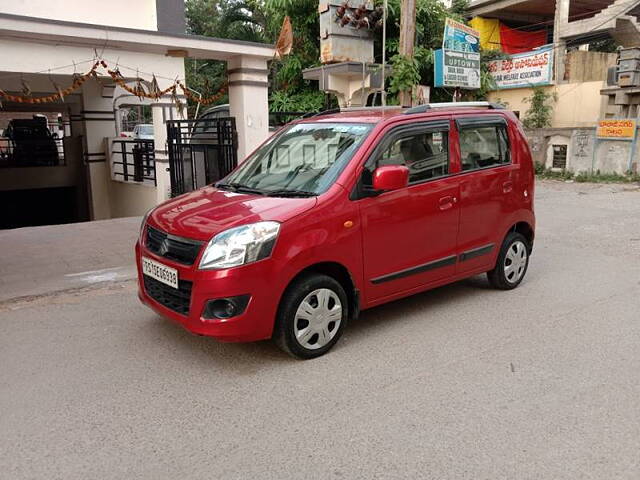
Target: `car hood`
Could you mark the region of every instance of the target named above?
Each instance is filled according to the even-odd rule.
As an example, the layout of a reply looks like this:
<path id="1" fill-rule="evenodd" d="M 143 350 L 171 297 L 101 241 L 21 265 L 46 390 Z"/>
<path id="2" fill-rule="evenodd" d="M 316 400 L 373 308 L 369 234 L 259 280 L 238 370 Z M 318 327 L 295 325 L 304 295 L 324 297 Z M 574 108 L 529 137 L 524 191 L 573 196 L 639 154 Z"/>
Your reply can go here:
<path id="1" fill-rule="evenodd" d="M 149 223 L 165 231 L 178 236 L 206 241 L 221 231 L 237 226 L 266 220 L 283 222 L 298 215 L 311 208 L 316 204 L 316 198 L 289 198 L 269 197 L 231 192 L 217 189 L 213 187 L 205 187 L 170 200 L 155 208 L 149 215 Z"/>

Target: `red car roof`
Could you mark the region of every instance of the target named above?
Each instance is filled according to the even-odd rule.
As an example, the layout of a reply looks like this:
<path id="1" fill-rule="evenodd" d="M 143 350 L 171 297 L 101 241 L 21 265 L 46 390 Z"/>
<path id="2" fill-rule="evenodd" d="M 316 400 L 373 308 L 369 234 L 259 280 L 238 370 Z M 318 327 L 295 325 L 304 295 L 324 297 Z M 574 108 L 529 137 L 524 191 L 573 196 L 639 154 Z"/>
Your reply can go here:
<path id="1" fill-rule="evenodd" d="M 376 123 L 396 117 L 399 117 L 407 114 L 407 110 L 400 107 L 393 107 L 381 108 L 369 107 L 371 108 L 356 109 L 327 114 L 320 114 L 316 116 L 306 118 L 298 121 L 306 123 L 333 123 L 337 122 L 370 123 Z M 423 117 L 433 115 L 470 113 L 479 114 L 488 114 L 502 112 L 507 110 L 496 110 L 484 108 L 472 107 L 451 107 L 440 107 L 415 114 Z"/>

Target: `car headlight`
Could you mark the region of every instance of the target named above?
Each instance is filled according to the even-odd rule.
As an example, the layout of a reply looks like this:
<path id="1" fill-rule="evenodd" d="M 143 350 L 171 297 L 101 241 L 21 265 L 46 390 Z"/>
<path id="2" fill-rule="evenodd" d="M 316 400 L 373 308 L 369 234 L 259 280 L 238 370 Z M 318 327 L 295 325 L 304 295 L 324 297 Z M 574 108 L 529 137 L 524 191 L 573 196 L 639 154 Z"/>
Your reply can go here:
<path id="1" fill-rule="evenodd" d="M 264 221 L 233 228 L 220 233 L 213 237 L 206 246 L 199 265 L 199 269 L 223 269 L 250 263 L 266 258 L 270 256 L 280 229 L 280 223 L 271 221 Z"/>

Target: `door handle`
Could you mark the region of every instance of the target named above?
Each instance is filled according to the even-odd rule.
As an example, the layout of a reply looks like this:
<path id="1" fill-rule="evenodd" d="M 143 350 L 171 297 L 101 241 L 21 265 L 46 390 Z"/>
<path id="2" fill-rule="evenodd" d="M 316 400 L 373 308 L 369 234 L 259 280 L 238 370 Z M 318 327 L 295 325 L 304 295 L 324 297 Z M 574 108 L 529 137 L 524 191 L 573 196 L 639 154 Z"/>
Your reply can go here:
<path id="1" fill-rule="evenodd" d="M 503 193 L 510 193 L 513 189 L 513 182 L 511 181 L 507 181 L 503 183 Z"/>
<path id="2" fill-rule="evenodd" d="M 457 201 L 457 198 L 452 196 L 446 196 L 439 199 L 439 209 L 442 210 L 447 210 L 453 207 L 454 203 L 458 202 Z"/>

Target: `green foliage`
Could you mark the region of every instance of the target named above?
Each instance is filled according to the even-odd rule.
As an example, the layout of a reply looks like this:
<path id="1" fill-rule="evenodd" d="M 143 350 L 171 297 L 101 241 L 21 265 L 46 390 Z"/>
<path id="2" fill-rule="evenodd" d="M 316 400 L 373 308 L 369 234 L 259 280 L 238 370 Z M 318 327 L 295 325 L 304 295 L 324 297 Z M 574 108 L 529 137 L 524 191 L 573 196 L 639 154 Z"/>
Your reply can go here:
<path id="1" fill-rule="evenodd" d="M 319 65 L 319 20 L 317 0 L 185 0 L 188 32 L 197 35 L 270 43 L 275 43 L 285 16 L 290 16 L 294 35 L 293 53 L 281 61 L 271 61 L 270 84 L 271 98 L 275 105 L 269 107 L 274 111 L 292 110 L 305 111 L 309 105 L 322 107 L 325 97 L 317 92 L 317 84 L 302 79 L 302 70 Z M 433 85 L 433 53 L 435 49 L 441 48 L 445 19 L 449 17 L 463 22 L 468 0 L 454 0 L 450 10 L 439 0 L 417 0 L 415 53 L 413 61 L 397 57 L 400 20 L 400 10 L 401 0 L 389 0 L 389 10 L 387 18 L 387 49 L 386 56 L 395 66 L 388 81 L 391 93 L 418 84 Z M 187 85 L 206 96 L 216 93 L 226 80 L 225 62 L 186 59 Z M 451 100 L 451 92 L 444 89 L 432 89 L 432 101 Z M 381 34 L 376 32 L 376 62 L 382 62 Z M 489 78 L 482 75 L 482 84 L 487 87 L 481 93 L 491 87 Z M 387 100 L 391 104 L 397 101 L 393 93 Z M 226 96 L 219 103 L 227 102 Z"/>
<path id="2" fill-rule="evenodd" d="M 553 113 L 553 103 L 557 101 L 557 96 L 556 92 L 550 93 L 544 88 L 540 86 L 533 87 L 532 95 L 523 99 L 524 102 L 531 105 L 525 114 L 523 120 L 523 125 L 527 128 L 541 128 L 550 127 Z"/>
<path id="3" fill-rule="evenodd" d="M 574 181 L 578 183 L 640 183 L 640 174 L 629 172 L 623 175 L 616 173 L 603 173 L 599 171 L 593 172 L 583 172 L 575 173 L 569 170 L 554 170 L 546 168 L 544 164 L 536 162 L 534 166 L 535 172 L 538 177 L 544 179 L 567 181 Z"/>
<path id="4" fill-rule="evenodd" d="M 466 17 L 468 11 L 470 0 L 453 0 L 451 8 L 450 7 L 451 12 L 462 17 Z"/>
<path id="5" fill-rule="evenodd" d="M 542 175 L 545 171 L 545 165 L 542 163 L 536 161 L 535 163 L 534 161 L 534 171 L 536 175 Z"/>
<path id="6" fill-rule="evenodd" d="M 185 5 L 185 11 L 187 31 L 191 34 L 221 38 L 261 42 L 267 41 L 267 23 L 264 7 L 261 0 L 186 0 Z M 226 82 L 226 62 L 211 60 L 199 60 L 187 58 L 185 64 L 186 84 L 205 98 L 219 92 Z M 224 95 L 215 104 L 221 104 L 228 103 L 228 96 Z M 190 102 L 188 110 L 191 115 L 195 113 L 196 107 Z"/>
<path id="7" fill-rule="evenodd" d="M 185 4 L 185 11 L 187 27 L 187 31 L 192 34 L 222 38 L 261 42 L 265 42 L 268 36 L 266 32 L 267 24 L 266 16 L 262 0 L 188 0 Z"/>
<path id="8" fill-rule="evenodd" d="M 569 170 L 557 170 L 547 169 L 543 164 L 536 162 L 534 166 L 535 172 L 539 177 L 545 179 L 560 180 L 565 181 L 574 179 L 574 173 Z"/>
<path id="9" fill-rule="evenodd" d="M 390 59 L 393 66 L 393 74 L 390 80 L 389 91 L 393 94 L 399 93 L 400 91 L 409 90 L 420 82 L 419 65 L 416 57 L 411 58 L 404 55 L 396 54 Z"/>
<path id="10" fill-rule="evenodd" d="M 389 90 L 392 94 L 388 100 L 389 104 L 398 103 L 395 97 L 396 89 L 399 85 L 405 85 L 409 88 L 414 85 L 433 85 L 434 71 L 433 59 L 434 51 L 442 46 L 445 21 L 447 17 L 463 21 L 463 17 L 458 13 L 449 11 L 440 0 L 416 0 L 416 35 L 414 56 L 417 62 L 416 66 L 419 77 L 411 84 L 406 83 L 413 75 L 410 68 L 401 60 L 401 69 L 397 72 L 394 57 L 398 52 L 399 27 L 400 27 L 401 0 L 389 0 L 389 7 L 387 21 L 387 59 L 391 59 L 394 67 L 389 80 Z M 442 89 L 434 89 L 431 95 L 433 101 L 450 100 L 450 94 Z M 381 36 L 378 34 L 376 41 L 376 52 L 382 51 Z M 381 52 L 375 59 L 381 61 Z"/>
<path id="11" fill-rule="evenodd" d="M 273 61 L 271 66 L 272 70 L 272 92 L 270 98 L 270 110 L 275 112 L 290 111 L 307 112 L 320 110 L 324 107 L 325 97 L 324 93 L 317 90 L 317 86 L 303 79 L 303 70 L 319 64 L 319 20 L 316 0 L 264 0 L 265 10 L 269 17 L 268 28 L 271 43 L 275 43 L 279 34 L 282 23 L 287 15 L 291 18 L 294 39 L 292 54 L 279 61 Z"/>
<path id="12" fill-rule="evenodd" d="M 269 101 L 269 110 L 272 112 L 316 112 L 324 109 L 325 99 L 325 94 L 317 90 L 309 90 L 298 93 L 291 93 L 285 90 L 278 90 L 271 93 Z"/>
<path id="13" fill-rule="evenodd" d="M 575 182 L 582 183 L 640 183 L 640 174 L 636 173 L 628 172 L 624 175 L 613 173 L 602 173 L 599 171 L 594 172 L 596 173 L 582 172 L 574 177 Z"/>

